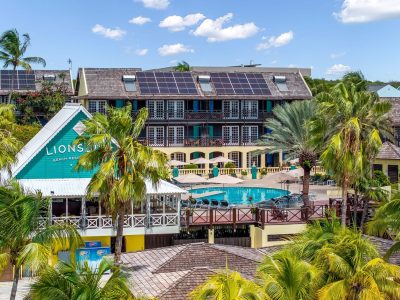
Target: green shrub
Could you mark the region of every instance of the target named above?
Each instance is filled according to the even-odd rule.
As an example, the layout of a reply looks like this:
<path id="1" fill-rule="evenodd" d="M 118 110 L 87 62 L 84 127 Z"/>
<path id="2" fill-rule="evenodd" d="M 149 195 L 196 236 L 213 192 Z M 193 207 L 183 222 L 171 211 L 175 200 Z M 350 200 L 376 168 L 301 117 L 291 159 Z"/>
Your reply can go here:
<path id="1" fill-rule="evenodd" d="M 388 177 L 388 176 L 385 175 L 383 171 L 379 170 L 375 170 L 373 173 L 373 178 L 378 182 L 380 186 L 386 186 L 390 185 L 390 181 Z"/>
<path id="2" fill-rule="evenodd" d="M 236 168 L 236 165 L 232 162 L 227 162 L 226 164 L 225 162 L 224 168 Z"/>
<path id="3" fill-rule="evenodd" d="M 267 175 L 267 173 L 268 173 L 266 168 L 262 168 L 260 171 L 260 174 L 263 176 Z"/>
<path id="4" fill-rule="evenodd" d="M 242 176 L 247 176 L 248 174 L 247 170 L 242 170 L 241 173 Z"/>
<path id="5" fill-rule="evenodd" d="M 184 167 L 182 168 L 189 170 L 190 168 L 190 170 L 194 169 L 198 169 L 198 165 L 194 164 L 187 164 L 189 165 L 184 165 Z"/>

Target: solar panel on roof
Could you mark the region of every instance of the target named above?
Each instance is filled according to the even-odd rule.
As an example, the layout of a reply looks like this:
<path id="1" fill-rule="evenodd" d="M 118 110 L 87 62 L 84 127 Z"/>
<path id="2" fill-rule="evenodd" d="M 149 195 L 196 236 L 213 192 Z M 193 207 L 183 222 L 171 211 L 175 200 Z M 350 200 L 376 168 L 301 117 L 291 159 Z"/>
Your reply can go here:
<path id="1" fill-rule="evenodd" d="M 258 73 L 211 73 L 211 80 L 215 88 L 217 94 L 222 95 L 272 95 L 265 80 L 262 75 Z"/>
<path id="2" fill-rule="evenodd" d="M 36 90 L 35 81 L 35 77 L 33 71 L 19 70 L 14 71 L 12 70 L 0 70 L 0 89 L 7 90 Z"/>
<path id="3" fill-rule="evenodd" d="M 192 75 L 188 72 L 136 72 L 141 94 L 179 94 L 196 95 L 198 94 Z"/>

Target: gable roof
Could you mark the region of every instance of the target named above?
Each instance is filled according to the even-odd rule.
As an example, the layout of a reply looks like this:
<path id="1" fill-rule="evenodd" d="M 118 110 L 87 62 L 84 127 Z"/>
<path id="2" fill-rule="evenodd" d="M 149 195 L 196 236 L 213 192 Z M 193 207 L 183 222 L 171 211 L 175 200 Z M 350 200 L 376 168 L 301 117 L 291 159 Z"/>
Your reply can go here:
<path id="1" fill-rule="evenodd" d="M 149 297 L 156 297 L 160 299 L 187 299 L 187 294 L 197 286 L 205 281 L 207 277 L 217 271 L 225 268 L 227 262 L 230 269 L 241 272 L 244 277 L 251 278 L 254 276 L 258 264 L 262 261 L 265 254 L 268 250 L 261 251 L 256 249 L 235 246 L 200 243 L 194 243 L 192 244 L 180 245 L 147 250 L 130 253 L 123 253 L 121 258 L 130 276 L 130 287 L 133 293 L 138 296 L 143 295 Z M 182 286 L 186 286 L 185 290 Z"/>
<path id="2" fill-rule="evenodd" d="M 400 148 L 389 142 L 384 142 L 386 143 L 383 143 L 376 158 L 379 159 L 399 160 L 400 158 Z"/>
<path id="3" fill-rule="evenodd" d="M 392 86 L 388 84 L 381 88 L 377 91 L 376 92 L 379 96 L 381 98 L 396 98 L 400 97 L 400 91 Z"/>
<path id="4" fill-rule="evenodd" d="M 16 159 L 16 163 L 12 166 L 11 171 L 12 177 L 15 177 L 37 154 L 68 124 L 79 112 L 83 112 L 89 119 L 91 117 L 90 113 L 80 104 L 72 103 L 66 103 L 62 109 L 23 147 L 17 155 Z"/>

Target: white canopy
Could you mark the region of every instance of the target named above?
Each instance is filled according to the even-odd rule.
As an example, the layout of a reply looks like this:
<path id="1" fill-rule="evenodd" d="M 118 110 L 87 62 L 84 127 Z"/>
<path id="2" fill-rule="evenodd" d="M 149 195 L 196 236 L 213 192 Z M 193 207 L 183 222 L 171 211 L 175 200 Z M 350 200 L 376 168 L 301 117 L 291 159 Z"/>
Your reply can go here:
<path id="1" fill-rule="evenodd" d="M 222 157 L 224 156 L 220 156 L 212 159 L 210 160 L 214 163 L 223 163 L 232 162 L 234 161 L 228 158 Z"/>
<path id="2" fill-rule="evenodd" d="M 200 176 L 195 174 L 190 173 L 188 174 L 182 175 L 175 178 L 173 179 L 180 183 L 189 184 L 193 184 L 204 183 L 208 181 L 204 178 Z"/>
<path id="3" fill-rule="evenodd" d="M 190 160 L 191 163 L 196 164 L 210 164 L 214 162 L 212 161 L 202 157 L 199 158 Z"/>
<path id="4" fill-rule="evenodd" d="M 293 180 L 297 179 L 297 176 L 294 175 L 289 173 L 289 171 L 282 171 L 274 173 L 269 173 L 266 178 L 274 180 L 283 181 Z"/>
<path id="5" fill-rule="evenodd" d="M 84 197 L 86 194 L 86 189 L 90 181 L 90 178 L 74 178 L 72 179 L 22 179 L 18 180 L 25 190 L 33 192 L 36 191 L 41 191 L 44 197 Z M 153 186 L 150 181 L 146 181 L 147 194 L 183 194 L 188 192 L 164 180 L 160 180 L 157 186 Z"/>
<path id="6" fill-rule="evenodd" d="M 181 166 L 188 165 L 188 163 L 176 160 L 170 160 L 168 163 L 169 166 Z"/>
<path id="7" fill-rule="evenodd" d="M 243 180 L 238 178 L 233 177 L 229 175 L 220 175 L 216 177 L 214 177 L 208 180 L 208 183 L 225 184 L 237 184 L 243 182 Z"/>
<path id="8" fill-rule="evenodd" d="M 304 169 L 302 168 L 298 168 L 296 169 L 295 169 L 287 171 L 287 174 L 291 175 L 289 176 L 293 176 L 297 178 L 298 178 L 302 176 L 304 176 Z"/>

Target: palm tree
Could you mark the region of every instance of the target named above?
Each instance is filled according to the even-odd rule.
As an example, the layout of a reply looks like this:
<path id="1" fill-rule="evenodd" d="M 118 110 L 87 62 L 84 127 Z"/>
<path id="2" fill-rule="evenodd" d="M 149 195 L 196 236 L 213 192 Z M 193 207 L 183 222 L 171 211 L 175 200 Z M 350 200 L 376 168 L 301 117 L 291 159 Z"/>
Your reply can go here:
<path id="1" fill-rule="evenodd" d="M 174 68 L 175 71 L 186 72 L 191 70 L 190 64 L 185 61 L 181 61 L 183 62 L 179 62 Z"/>
<path id="2" fill-rule="evenodd" d="M 9 185 L 0 187 L 0 272 L 10 264 L 14 269 L 14 276 L 12 289 L 10 299 L 15 299 L 21 266 L 27 267 L 35 274 L 46 267 L 52 254 L 62 250 L 71 249 L 71 254 L 82 243 L 82 239 L 75 229 L 67 225 L 49 225 L 45 218 L 48 213 L 49 200 L 42 198 L 40 194 L 25 193 L 22 187 L 16 182 L 11 182 Z"/>
<path id="3" fill-rule="evenodd" d="M 204 283 L 191 292 L 191 299 L 196 300 L 265 300 L 270 298 L 263 292 L 261 287 L 255 283 L 242 277 L 239 272 L 233 272 L 228 270 L 212 276 Z"/>
<path id="4" fill-rule="evenodd" d="M 0 105 L 0 169 L 5 168 L 9 170 L 12 164 L 15 160 L 16 155 L 22 146 L 22 143 L 14 136 L 12 132 L 15 127 L 15 122 L 14 107 L 11 105 L 2 104 L 4 105 Z"/>
<path id="5" fill-rule="evenodd" d="M 0 37 L 0 61 L 4 61 L 3 68 L 13 67 L 14 72 L 19 66 L 26 70 L 31 70 L 31 64 L 40 64 L 44 67 L 46 66 L 46 62 L 43 58 L 39 57 L 25 57 L 25 53 L 30 45 L 30 36 L 26 33 L 22 35 L 22 41 L 17 29 L 12 29 L 4 32 Z M 12 91 L 9 96 L 9 104 L 12 96 Z M 12 76 L 12 82 L 11 86 L 13 87 L 14 76 Z"/>
<path id="6" fill-rule="evenodd" d="M 320 273 L 318 269 L 307 261 L 299 259 L 296 254 L 289 251 L 280 251 L 270 256 L 266 256 L 264 260 L 259 266 L 258 273 L 262 286 L 271 299 L 278 300 L 314 299 L 314 295 L 320 284 Z"/>
<path id="7" fill-rule="evenodd" d="M 390 124 L 388 114 L 391 108 L 391 104 L 386 101 L 380 101 L 377 95 L 362 91 L 360 93 L 354 83 L 341 83 L 337 84 L 331 93 L 321 93 L 315 97 L 318 104 L 318 112 L 316 117 L 310 124 L 313 137 L 313 144 L 322 148 L 322 153 L 320 158 L 326 170 L 334 175 L 335 179 L 342 186 L 342 210 L 341 214 L 342 226 L 346 226 L 347 194 L 348 189 L 355 181 L 369 162 L 373 160 L 382 144 L 380 135 L 387 137 L 391 137 Z"/>
<path id="8" fill-rule="evenodd" d="M 168 171 L 166 154 L 143 145 L 137 140 L 148 116 L 148 111 L 145 107 L 139 111 L 135 121 L 132 120 L 131 107 L 130 104 L 122 108 L 115 108 L 107 107 L 107 114 L 96 114 L 90 119 L 84 121 L 86 128 L 85 133 L 76 139 L 75 144 L 83 144 L 92 151 L 87 152 L 80 157 L 75 168 L 79 170 L 96 170 L 88 186 L 88 197 L 91 198 L 98 195 L 98 199 L 117 222 L 117 228 L 114 260 L 117 265 L 120 261 L 125 213 L 133 201 L 137 204 L 145 200 L 146 196 L 146 180 L 151 181 L 155 186 L 161 178 L 165 178 Z"/>
<path id="9" fill-rule="evenodd" d="M 311 101 L 298 101 L 291 103 L 286 103 L 281 106 L 276 106 L 273 111 L 274 118 L 268 118 L 265 123 L 265 127 L 272 132 L 263 136 L 261 144 L 266 146 L 270 152 L 282 151 L 286 153 L 289 159 L 298 157 L 300 166 L 304 169 L 303 184 L 303 195 L 305 199 L 305 204 L 308 205 L 308 201 L 310 174 L 311 170 L 315 166 L 317 158 L 317 148 L 311 144 L 311 135 L 308 127 L 308 123 L 315 115 L 315 102 Z"/>
<path id="10" fill-rule="evenodd" d="M 354 72 L 349 72 L 345 74 L 342 78 L 342 81 L 346 84 L 354 84 L 356 88 L 357 91 L 367 91 L 368 86 L 368 82 L 361 71 L 352 71 Z"/>
<path id="11" fill-rule="evenodd" d="M 400 296 L 400 287 L 398 283 L 400 279 L 400 267 L 386 262 L 382 259 L 378 257 L 378 253 L 374 245 L 373 245 L 359 233 L 346 230 L 341 236 L 336 239 L 335 243 L 325 245 L 322 249 L 320 249 L 314 262 L 317 267 L 323 271 L 323 277 L 325 284 L 317 293 L 318 299 L 398 299 Z"/>
<path id="12" fill-rule="evenodd" d="M 48 267 L 32 285 L 26 300 L 51 300 L 55 299 L 62 300 L 76 300 L 81 299 L 102 300 L 115 299 L 113 300 L 126 299 L 135 299 L 128 287 L 126 278 L 121 272 L 119 268 L 114 266 L 110 261 L 103 259 L 96 270 L 92 270 L 86 261 L 83 265 L 68 264 L 64 262 L 59 262 L 53 267 Z M 110 272 L 113 274 L 104 282 L 103 276 Z"/>

